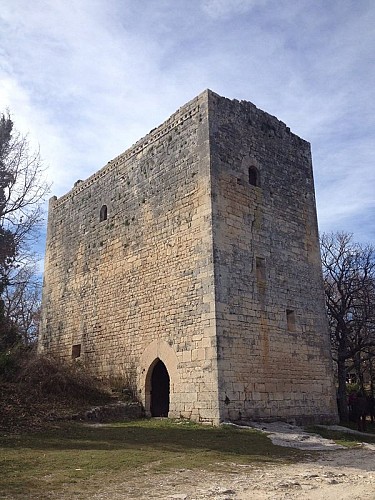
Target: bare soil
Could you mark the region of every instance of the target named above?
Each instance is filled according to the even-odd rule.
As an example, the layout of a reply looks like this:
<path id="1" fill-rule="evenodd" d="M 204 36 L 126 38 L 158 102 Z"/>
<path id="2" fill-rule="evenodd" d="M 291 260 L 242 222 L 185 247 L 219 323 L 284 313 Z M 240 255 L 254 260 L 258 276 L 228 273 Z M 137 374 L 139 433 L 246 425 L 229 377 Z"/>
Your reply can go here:
<path id="1" fill-rule="evenodd" d="M 158 472 L 148 466 L 138 467 L 108 476 L 104 472 L 95 482 L 95 490 L 78 483 L 75 491 L 72 482 L 64 485 L 61 489 L 50 491 L 47 496 L 41 494 L 22 496 L 0 491 L 0 498 L 8 499 L 33 498 L 53 500 L 109 500 L 142 499 L 197 500 L 203 499 L 218 500 L 243 499 L 260 500 L 320 499 L 329 500 L 375 500 L 375 444 L 365 444 L 357 448 L 343 449 L 334 443 L 286 424 L 275 423 L 268 426 L 262 425 L 255 426 L 268 434 L 274 444 L 307 450 L 302 461 L 281 465 L 252 463 L 248 465 L 233 462 L 217 463 L 214 470 L 179 468 L 165 472 Z M 58 377 L 47 362 L 43 360 L 42 371 L 43 388 L 29 377 L 14 384 L 9 382 L 0 383 L 0 432 L 21 432 L 46 428 L 50 422 L 70 414 L 77 404 L 82 410 L 83 404 L 79 397 L 67 405 L 65 390 L 71 395 L 73 391 L 65 373 L 58 371 Z M 55 396 L 56 380 L 61 382 L 60 398 L 52 399 L 46 385 L 50 381 Z M 93 391 L 91 399 L 83 403 L 99 400 L 104 396 Z M 28 373 L 34 374 L 38 371 L 32 365 Z M 48 477 L 42 477 L 42 481 L 48 482 Z"/>
<path id="2" fill-rule="evenodd" d="M 182 469 L 159 475 L 149 474 L 147 470 L 142 471 L 137 477 L 127 478 L 115 484 L 104 486 L 95 494 L 90 496 L 92 500 L 147 499 L 192 500 L 204 499 L 219 500 L 237 499 L 268 500 L 304 499 L 313 500 L 319 499 L 330 500 L 375 500 L 375 447 L 370 445 L 358 448 L 322 452 L 317 456 L 301 463 L 281 466 L 267 465 L 262 467 L 251 465 L 226 464 L 224 471 L 221 463 L 217 465 L 220 472 L 212 472 Z"/>

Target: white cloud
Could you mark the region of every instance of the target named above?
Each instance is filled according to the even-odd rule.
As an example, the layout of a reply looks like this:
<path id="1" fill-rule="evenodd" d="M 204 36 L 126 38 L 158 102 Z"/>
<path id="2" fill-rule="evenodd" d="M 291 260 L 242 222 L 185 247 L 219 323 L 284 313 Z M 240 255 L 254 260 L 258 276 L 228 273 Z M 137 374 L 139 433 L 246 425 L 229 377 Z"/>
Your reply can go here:
<path id="1" fill-rule="evenodd" d="M 267 4 L 269 0 L 202 0 L 202 10 L 209 16 L 215 19 L 241 14 L 245 13 L 256 7 L 261 7 Z"/>
<path id="2" fill-rule="evenodd" d="M 112 0 L 55 0 L 51 2 L 15 0 L 6 2 L 0 13 L 1 30 L 0 51 L 0 96 L 2 109 L 9 105 L 17 127 L 30 135 L 35 144 L 40 143 L 42 155 L 55 182 L 53 193 L 61 196 L 79 178 L 86 178 L 165 119 L 180 106 L 207 87 L 227 97 L 249 100 L 284 121 L 296 133 L 312 142 L 320 220 L 325 229 L 353 227 L 352 219 L 370 225 L 368 214 L 373 208 L 374 160 L 372 151 L 374 139 L 375 68 L 371 61 L 374 42 L 375 4 L 333 0 L 329 3 L 301 1 L 271 2 L 267 0 L 174 0 L 140 0 L 136 2 Z"/>
<path id="3" fill-rule="evenodd" d="M 32 149 L 37 150 L 41 148 L 41 154 L 46 171 L 46 175 L 49 182 L 54 181 L 57 186 L 65 184 L 64 180 L 63 167 L 70 155 L 62 138 L 62 131 L 57 128 L 49 119 L 47 114 L 41 109 L 36 110 L 27 93 L 18 83 L 15 79 L 8 77 L 1 78 L 0 93 L 0 102 L 6 103 L 11 113 L 16 129 L 24 135 L 27 135 Z M 42 148 L 39 141 L 43 137 Z M 53 165 L 48 164 L 53 160 Z"/>

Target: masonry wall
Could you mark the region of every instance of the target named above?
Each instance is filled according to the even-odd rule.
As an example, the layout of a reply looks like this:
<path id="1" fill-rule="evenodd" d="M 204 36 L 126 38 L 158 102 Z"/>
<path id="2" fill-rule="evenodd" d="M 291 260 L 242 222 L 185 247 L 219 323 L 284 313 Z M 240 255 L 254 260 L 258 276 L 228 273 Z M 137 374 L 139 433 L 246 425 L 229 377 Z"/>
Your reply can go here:
<path id="1" fill-rule="evenodd" d="M 295 419 L 299 421 L 336 420 L 336 408 L 328 333 L 324 305 L 311 158 L 310 145 L 295 135 L 281 122 L 247 102 L 231 101 L 211 93 L 209 98 L 213 217 L 220 412 L 221 419 Z M 255 179 L 249 177 L 249 170 L 258 174 L 256 186 L 251 184 Z"/>
<path id="2" fill-rule="evenodd" d="M 231 101 L 206 90 L 174 114 L 163 124 L 85 181 L 77 183 L 67 195 L 50 201 L 39 351 L 55 352 L 69 360 L 79 346 L 81 359 L 96 375 L 130 377 L 146 410 L 150 411 L 150 376 L 158 358 L 165 364 L 170 376 L 170 417 L 183 417 L 216 424 L 223 420 L 284 418 L 308 421 L 336 420 L 336 408 L 322 285 L 310 148 L 309 144 L 293 134 L 284 124 L 247 102 Z M 100 213 L 106 205 L 107 219 L 100 222 Z M 248 170 L 257 173 L 257 185 Z"/>
<path id="3" fill-rule="evenodd" d="M 182 108 L 163 124 L 87 180 L 78 184 L 66 196 L 50 201 L 43 299 L 43 316 L 39 349 L 55 352 L 66 358 L 72 356 L 72 346 L 81 346 L 80 359 L 95 373 L 105 376 L 130 375 L 145 406 L 149 409 L 150 374 L 156 359 L 160 358 L 167 367 L 171 380 L 170 417 L 184 417 L 215 423 L 219 421 L 218 405 L 212 245 L 207 96 L 205 92 Z M 100 210 L 106 204 L 108 218 L 100 223 Z"/>

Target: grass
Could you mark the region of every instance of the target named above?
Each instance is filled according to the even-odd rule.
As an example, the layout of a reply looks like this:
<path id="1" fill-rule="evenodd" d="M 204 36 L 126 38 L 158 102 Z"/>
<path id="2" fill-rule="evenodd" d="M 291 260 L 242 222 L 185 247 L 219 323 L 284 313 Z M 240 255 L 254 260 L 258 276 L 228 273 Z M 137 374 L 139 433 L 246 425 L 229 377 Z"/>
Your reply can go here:
<path id="1" fill-rule="evenodd" d="M 375 435 L 375 423 L 373 423 L 368 419 L 367 418 L 366 425 L 366 433 L 369 433 L 369 437 L 371 437 L 371 433 Z M 357 424 L 352 422 L 349 422 L 346 426 L 353 430 L 357 430 Z"/>
<path id="2" fill-rule="evenodd" d="M 317 426 L 309 427 L 306 431 L 315 433 L 327 439 L 333 439 L 336 443 L 349 448 L 358 447 L 364 442 L 372 444 L 375 444 L 375 425 L 368 422 L 366 435 L 360 435 L 342 431 L 336 431 L 325 427 Z M 356 424 L 349 424 L 348 428 L 353 430 L 357 430 Z"/>
<path id="3" fill-rule="evenodd" d="M 275 446 L 271 442 L 264 434 L 250 429 L 237 429 L 225 426 L 217 428 L 203 426 L 189 422 L 151 419 L 98 426 L 90 426 L 77 423 L 64 423 L 41 433 L 0 436 L 0 498 L 16 498 L 41 499 L 58 498 L 63 494 L 70 498 L 86 498 L 104 485 L 145 474 L 156 474 L 178 469 L 228 470 L 233 463 L 246 464 L 287 463 L 301 459 L 306 454 L 297 450 Z"/>

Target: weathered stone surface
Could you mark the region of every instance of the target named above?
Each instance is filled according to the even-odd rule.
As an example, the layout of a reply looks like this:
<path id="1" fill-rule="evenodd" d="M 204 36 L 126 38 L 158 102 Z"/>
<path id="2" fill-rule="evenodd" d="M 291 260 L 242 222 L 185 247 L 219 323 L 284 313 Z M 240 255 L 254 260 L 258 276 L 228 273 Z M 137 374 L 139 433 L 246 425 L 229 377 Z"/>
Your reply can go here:
<path id="1" fill-rule="evenodd" d="M 43 312 L 39 349 L 57 352 L 68 358 L 72 355 L 72 345 L 80 345 L 80 357 L 95 373 L 110 377 L 132 373 L 135 366 L 137 390 L 148 414 L 152 400 L 152 372 L 158 360 L 162 360 L 170 377 L 169 415 L 213 423 L 223 420 L 293 418 L 299 421 L 336 420 L 336 409 L 322 286 L 310 146 L 291 132 L 283 123 L 247 102 L 231 101 L 206 90 L 174 114 L 163 124 L 85 181 L 79 183 L 65 196 L 50 201 L 43 297 Z"/>

